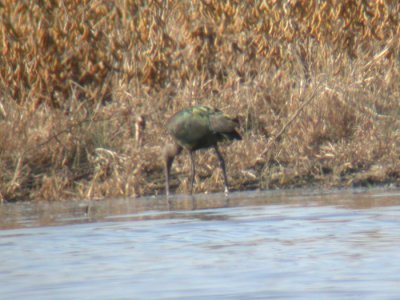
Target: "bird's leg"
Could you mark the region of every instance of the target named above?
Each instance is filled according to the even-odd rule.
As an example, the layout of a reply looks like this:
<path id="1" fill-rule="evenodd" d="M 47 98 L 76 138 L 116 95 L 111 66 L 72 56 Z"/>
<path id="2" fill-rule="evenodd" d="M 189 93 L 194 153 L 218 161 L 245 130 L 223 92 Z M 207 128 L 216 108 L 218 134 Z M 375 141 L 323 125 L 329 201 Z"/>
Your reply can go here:
<path id="1" fill-rule="evenodd" d="M 182 150 L 182 147 L 176 144 L 167 144 L 164 148 L 162 153 L 165 165 L 165 169 L 166 187 L 166 194 L 168 197 L 169 193 L 169 181 L 170 173 L 173 161 L 174 161 L 175 156 L 179 155 Z"/>
<path id="2" fill-rule="evenodd" d="M 194 155 L 193 151 L 189 151 L 189 153 L 191 164 L 191 173 L 190 190 L 190 195 L 192 195 L 193 191 L 193 187 L 195 176 L 195 166 Z"/>
<path id="3" fill-rule="evenodd" d="M 167 163 L 165 169 L 165 176 L 166 184 L 165 182 L 166 188 L 166 196 L 169 196 L 169 179 L 170 171 L 172 163 L 172 160 L 171 163 Z"/>
<path id="4" fill-rule="evenodd" d="M 214 147 L 215 150 L 218 158 L 219 159 L 221 168 L 223 172 L 224 182 L 224 189 L 225 195 L 228 195 L 229 191 L 228 187 L 228 183 L 226 171 L 225 162 L 223 157 L 218 148 L 217 144 L 215 144 Z"/>

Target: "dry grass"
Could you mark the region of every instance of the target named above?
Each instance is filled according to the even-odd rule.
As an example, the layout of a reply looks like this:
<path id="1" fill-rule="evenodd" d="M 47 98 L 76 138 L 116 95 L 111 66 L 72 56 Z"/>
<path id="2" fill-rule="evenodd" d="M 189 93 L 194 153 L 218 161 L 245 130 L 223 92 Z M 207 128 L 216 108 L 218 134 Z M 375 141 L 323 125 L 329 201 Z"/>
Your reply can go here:
<path id="1" fill-rule="evenodd" d="M 198 104 L 212 105 L 239 117 L 244 140 L 222 148 L 227 160 L 228 175 L 234 189 L 275 188 L 310 185 L 341 186 L 399 183 L 400 109 L 400 6 L 397 1 L 328 0 L 324 1 L 213 1 L 100 1 L 6 1 L 0 5 L 0 200 L 93 198 L 116 196 L 137 196 L 163 193 L 163 165 L 159 158 L 161 146 L 168 140 L 163 128 L 165 122 L 177 109 Z M 222 181 L 215 157 L 207 152 L 196 155 L 199 166 L 196 192 L 222 190 Z M 179 193 L 187 191 L 188 158 L 184 155 L 175 162 L 173 184 Z M 140 115 L 145 115 L 146 123 L 142 146 L 135 138 L 135 123 Z"/>

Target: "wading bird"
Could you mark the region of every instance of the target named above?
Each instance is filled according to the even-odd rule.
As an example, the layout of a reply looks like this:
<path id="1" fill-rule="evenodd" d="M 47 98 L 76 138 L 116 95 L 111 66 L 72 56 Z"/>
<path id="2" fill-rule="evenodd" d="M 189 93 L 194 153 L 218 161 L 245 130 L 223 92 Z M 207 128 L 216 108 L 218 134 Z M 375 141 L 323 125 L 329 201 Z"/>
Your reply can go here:
<path id="1" fill-rule="evenodd" d="M 201 149 L 213 147 L 215 150 L 220 163 L 221 168 L 223 172 L 225 193 L 228 194 L 229 190 L 224 159 L 218 148 L 217 142 L 224 140 L 241 140 L 241 136 L 235 129 L 239 124 L 239 120 L 226 115 L 218 109 L 206 106 L 196 106 L 194 107 L 185 109 L 178 112 L 170 118 L 166 126 L 168 133 L 174 138 L 174 143 L 166 145 L 163 150 L 163 157 L 165 164 L 166 190 L 167 197 L 169 194 L 169 180 L 171 168 L 175 157 L 180 154 L 183 148 L 188 150 L 191 162 L 190 194 L 192 194 L 195 175 L 194 151 Z"/>

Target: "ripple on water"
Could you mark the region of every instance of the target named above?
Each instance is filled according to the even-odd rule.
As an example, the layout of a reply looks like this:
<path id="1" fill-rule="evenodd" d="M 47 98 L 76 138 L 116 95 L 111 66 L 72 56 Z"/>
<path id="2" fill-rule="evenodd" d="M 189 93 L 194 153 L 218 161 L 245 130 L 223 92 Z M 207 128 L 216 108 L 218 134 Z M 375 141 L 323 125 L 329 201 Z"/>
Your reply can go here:
<path id="1" fill-rule="evenodd" d="M 164 198 L 144 199 L 119 199 L 69 204 L 40 204 L 26 203 L 0 206 L 1 225 L 0 238 L 0 252 L 3 260 L 0 266 L 0 299 L 131 299 L 174 298 L 178 299 L 211 298 L 266 298 L 395 299 L 400 293 L 400 250 L 400 192 L 372 191 L 354 193 L 350 191 L 332 193 L 300 192 L 234 194 L 228 202 L 221 196 L 197 196 L 195 200 L 185 197 L 178 197 L 168 204 Z"/>

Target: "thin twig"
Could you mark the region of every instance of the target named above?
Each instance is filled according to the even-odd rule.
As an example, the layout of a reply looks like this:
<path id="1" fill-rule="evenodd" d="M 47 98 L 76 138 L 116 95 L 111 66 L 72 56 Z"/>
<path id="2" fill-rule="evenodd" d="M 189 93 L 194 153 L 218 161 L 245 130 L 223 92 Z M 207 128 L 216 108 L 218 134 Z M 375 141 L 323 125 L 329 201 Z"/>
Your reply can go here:
<path id="1" fill-rule="evenodd" d="M 306 106 L 314 100 L 317 94 L 317 89 L 315 89 L 314 92 L 307 101 L 303 102 L 303 103 L 290 118 L 276 135 L 272 137 L 271 138 L 268 143 L 267 146 L 259 156 L 260 157 L 264 156 L 270 149 L 281 137 L 286 130 L 294 121 L 300 114 Z"/>

